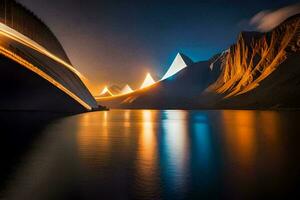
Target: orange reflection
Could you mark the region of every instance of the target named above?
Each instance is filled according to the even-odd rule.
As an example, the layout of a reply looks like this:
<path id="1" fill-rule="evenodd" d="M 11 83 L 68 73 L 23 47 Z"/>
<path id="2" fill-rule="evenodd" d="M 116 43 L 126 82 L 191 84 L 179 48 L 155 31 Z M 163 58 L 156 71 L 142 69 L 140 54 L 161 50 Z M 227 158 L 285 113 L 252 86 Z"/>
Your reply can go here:
<path id="1" fill-rule="evenodd" d="M 151 160 L 148 158 L 151 158 L 154 152 L 155 143 L 154 139 L 153 120 L 152 122 L 153 115 L 153 111 L 145 110 L 143 112 L 143 127 L 141 137 L 141 142 L 143 147 L 145 151 L 143 151 L 142 157 L 148 160 Z"/>
<path id="2" fill-rule="evenodd" d="M 125 110 L 124 113 L 124 124 L 125 130 L 129 130 L 127 129 L 131 126 L 130 119 L 130 112 L 131 114 L 130 110 Z"/>
<path id="3" fill-rule="evenodd" d="M 267 140 L 272 143 L 276 143 L 278 142 L 278 138 L 280 131 L 280 122 L 279 115 L 277 112 L 271 111 L 264 111 L 259 113 L 262 126 L 262 130 Z"/>
<path id="4" fill-rule="evenodd" d="M 253 165 L 255 161 L 255 157 L 257 150 L 258 143 L 262 143 L 264 147 L 269 149 L 268 152 L 268 158 L 270 162 L 277 162 L 280 160 L 278 156 L 280 154 L 281 148 L 279 137 L 279 133 L 281 132 L 279 114 L 275 112 L 271 111 L 259 111 L 261 112 L 253 111 L 223 111 L 222 115 L 224 123 L 225 135 L 225 139 L 227 143 L 228 150 L 231 155 L 234 155 L 235 161 L 233 162 L 238 163 L 244 167 L 249 169 Z"/>
<path id="5" fill-rule="evenodd" d="M 251 167 L 251 165 L 254 161 L 256 148 L 255 143 L 255 136 L 256 132 L 255 125 L 255 115 L 253 111 L 223 111 L 222 114 L 223 120 L 224 120 L 225 138 L 230 155 L 236 155 L 236 162 L 241 164 L 243 168 L 244 167 Z"/>
<path id="6" fill-rule="evenodd" d="M 142 191 L 147 191 L 153 189 L 155 186 L 155 180 L 158 176 L 156 166 L 157 168 L 157 145 L 155 131 L 156 127 L 154 123 L 157 113 L 156 111 L 148 110 L 143 110 L 139 113 L 142 120 L 140 128 L 140 133 L 138 141 L 137 169 L 138 177 L 138 186 L 140 180 L 143 185 Z"/>
<path id="7" fill-rule="evenodd" d="M 224 135 L 226 146 L 226 155 L 228 166 L 228 182 L 234 183 L 236 191 L 240 191 L 242 193 L 246 191 L 249 185 L 257 182 L 261 172 L 259 169 L 262 160 L 270 166 L 275 166 L 268 169 L 270 174 L 280 174 L 281 167 L 283 162 L 281 154 L 282 150 L 282 142 L 279 138 L 281 132 L 283 132 L 280 127 L 281 123 L 279 116 L 276 112 L 264 111 L 231 111 L 227 110 L 222 112 Z M 235 179 L 235 181 L 229 181 Z"/>
<path id="8" fill-rule="evenodd" d="M 140 132 L 141 132 L 140 136 L 139 137 L 138 155 L 140 163 L 139 164 L 139 168 L 141 172 L 144 177 L 148 177 L 150 178 L 152 168 L 155 166 L 156 158 L 156 142 L 154 128 L 153 119 L 155 116 L 155 111 L 147 110 L 143 110 L 142 113 L 142 124 Z"/>
<path id="9" fill-rule="evenodd" d="M 104 160 L 106 155 L 107 156 L 106 152 L 108 151 L 110 143 L 108 135 L 108 129 L 109 131 L 108 122 L 108 114 L 109 116 L 108 110 L 104 112 L 99 112 L 82 114 L 78 116 L 78 120 L 77 127 L 78 125 L 77 134 L 77 140 L 80 160 L 83 162 L 84 166 L 97 168 L 97 165 L 102 163 L 96 161 L 100 158 Z"/>
<path id="10" fill-rule="evenodd" d="M 280 134 L 284 132 L 282 129 L 280 116 L 278 112 L 270 111 L 264 111 L 259 113 L 259 119 L 261 123 L 261 129 L 263 134 L 264 144 L 268 149 L 268 161 L 273 163 L 274 165 L 279 166 L 281 162 L 282 157 L 281 156 L 283 145 L 281 145 Z"/>

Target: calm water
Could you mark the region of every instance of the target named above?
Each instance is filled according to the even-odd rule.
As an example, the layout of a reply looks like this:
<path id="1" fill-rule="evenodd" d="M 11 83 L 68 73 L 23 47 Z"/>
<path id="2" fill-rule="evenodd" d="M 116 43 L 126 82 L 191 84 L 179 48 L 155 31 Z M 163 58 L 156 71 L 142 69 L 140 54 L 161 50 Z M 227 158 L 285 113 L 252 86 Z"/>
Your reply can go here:
<path id="1" fill-rule="evenodd" d="M 234 199 L 283 196 L 294 192 L 299 189 L 300 153 L 300 112 L 242 111 L 165 111 L 143 110 L 113 110 L 108 112 L 96 112 L 64 117 L 48 117 L 44 118 L 37 113 L 30 117 L 26 114 L 18 115 L 7 113 L 1 113 L 1 125 L 3 129 L 1 144 L 1 179 L 0 186 L 2 198 L 7 199 L 45 200 L 50 199 L 210 199 L 227 198 Z"/>

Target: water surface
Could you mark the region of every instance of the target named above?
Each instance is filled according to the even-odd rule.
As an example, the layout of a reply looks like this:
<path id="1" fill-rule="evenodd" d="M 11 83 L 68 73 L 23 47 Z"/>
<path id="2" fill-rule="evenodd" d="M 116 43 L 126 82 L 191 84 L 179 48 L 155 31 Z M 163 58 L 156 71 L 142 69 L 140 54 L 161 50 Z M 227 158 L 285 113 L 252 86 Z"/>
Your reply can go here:
<path id="1" fill-rule="evenodd" d="M 12 116 L 7 117 L 7 113 L 2 113 L 0 118 L 5 129 L 1 155 L 5 164 L 1 166 L 0 181 L 1 196 L 5 199 L 112 199 L 217 199 L 221 198 L 238 199 L 283 196 L 296 192 L 300 168 L 299 153 L 300 141 L 299 132 L 300 112 L 250 111 L 191 111 L 169 110 L 164 111 L 148 110 L 111 110 L 113 111 L 87 113 L 66 117 L 52 118 L 42 121 L 39 116 L 34 120 L 27 116 L 18 119 Z"/>

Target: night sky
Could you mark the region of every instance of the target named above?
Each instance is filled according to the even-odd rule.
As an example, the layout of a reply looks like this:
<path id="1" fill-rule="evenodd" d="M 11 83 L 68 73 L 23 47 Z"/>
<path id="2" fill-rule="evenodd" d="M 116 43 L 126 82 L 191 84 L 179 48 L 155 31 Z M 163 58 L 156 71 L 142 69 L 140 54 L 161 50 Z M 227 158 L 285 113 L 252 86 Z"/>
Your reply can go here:
<path id="1" fill-rule="evenodd" d="M 59 39 L 75 67 L 85 75 L 90 81 L 89 86 L 93 93 L 99 92 L 105 84 L 117 84 L 121 86 L 128 83 L 134 88 L 139 86 L 144 78 L 147 71 L 157 78 L 162 77 L 178 51 L 184 53 L 195 61 L 204 60 L 225 49 L 236 40 L 238 33 L 243 30 L 253 30 L 254 28 L 249 25 L 249 21 L 254 15 L 263 10 L 271 10 L 299 2 L 295 0 L 289 0 L 231 1 L 227 0 L 219 1 L 210 0 L 204 1 L 147 1 L 124 1 L 123 3 L 110 1 L 92 0 L 20 0 L 18 1 L 30 9 L 46 23 Z"/>

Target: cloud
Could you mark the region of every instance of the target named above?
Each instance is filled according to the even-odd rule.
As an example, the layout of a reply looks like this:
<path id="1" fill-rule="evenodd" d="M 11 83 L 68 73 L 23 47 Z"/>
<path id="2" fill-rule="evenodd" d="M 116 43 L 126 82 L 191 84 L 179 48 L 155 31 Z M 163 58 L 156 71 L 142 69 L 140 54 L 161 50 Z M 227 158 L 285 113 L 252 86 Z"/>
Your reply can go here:
<path id="1" fill-rule="evenodd" d="M 270 10 L 265 10 L 258 13 L 250 20 L 250 25 L 255 26 L 257 30 L 262 31 L 267 31 L 271 30 L 277 26 L 289 17 L 294 15 L 300 13 L 300 3 L 296 4 L 281 8 L 277 10 L 272 11 Z"/>

